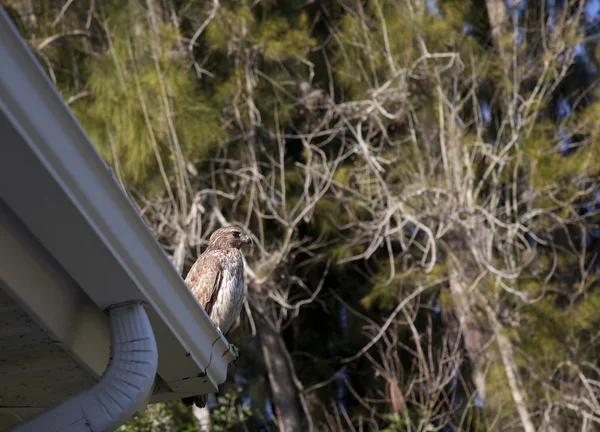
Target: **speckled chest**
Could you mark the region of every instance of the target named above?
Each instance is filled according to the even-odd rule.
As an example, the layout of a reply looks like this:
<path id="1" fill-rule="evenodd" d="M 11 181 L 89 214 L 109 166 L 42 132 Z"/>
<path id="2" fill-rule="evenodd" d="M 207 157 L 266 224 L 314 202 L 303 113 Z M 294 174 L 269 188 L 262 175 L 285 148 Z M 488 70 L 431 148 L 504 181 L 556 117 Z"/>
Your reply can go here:
<path id="1" fill-rule="evenodd" d="M 246 289 L 243 276 L 243 262 L 241 252 L 237 249 L 227 253 L 223 264 L 221 276 L 222 280 L 210 317 L 224 335 L 235 322 L 241 311 L 246 295 Z"/>

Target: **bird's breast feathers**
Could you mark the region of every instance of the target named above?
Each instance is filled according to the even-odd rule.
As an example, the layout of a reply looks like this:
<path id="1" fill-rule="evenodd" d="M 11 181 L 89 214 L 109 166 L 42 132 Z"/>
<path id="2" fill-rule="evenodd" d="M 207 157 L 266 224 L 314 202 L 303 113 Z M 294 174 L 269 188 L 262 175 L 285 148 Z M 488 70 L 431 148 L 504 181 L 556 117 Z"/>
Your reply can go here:
<path id="1" fill-rule="evenodd" d="M 232 253 L 227 253 L 222 264 L 222 277 L 221 286 L 217 294 L 211 315 L 211 318 L 223 334 L 227 332 L 235 322 L 241 311 L 246 294 L 246 289 L 243 276 L 243 260 L 240 252 L 236 250 Z"/>

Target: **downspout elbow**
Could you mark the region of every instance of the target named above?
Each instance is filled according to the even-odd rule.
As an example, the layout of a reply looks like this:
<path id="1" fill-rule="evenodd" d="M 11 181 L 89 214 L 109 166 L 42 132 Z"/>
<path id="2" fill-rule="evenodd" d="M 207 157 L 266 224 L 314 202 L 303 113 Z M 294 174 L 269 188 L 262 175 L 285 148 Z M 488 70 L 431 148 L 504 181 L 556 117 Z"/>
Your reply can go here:
<path id="1" fill-rule="evenodd" d="M 141 303 L 128 303 L 111 307 L 108 311 L 111 330 L 111 357 L 106 371 L 97 383 L 90 388 L 72 396 L 54 407 L 16 426 L 13 432 L 46 431 L 66 432 L 111 431 L 129 419 L 147 398 L 152 390 L 158 363 L 158 352 L 153 332 L 147 315 Z"/>

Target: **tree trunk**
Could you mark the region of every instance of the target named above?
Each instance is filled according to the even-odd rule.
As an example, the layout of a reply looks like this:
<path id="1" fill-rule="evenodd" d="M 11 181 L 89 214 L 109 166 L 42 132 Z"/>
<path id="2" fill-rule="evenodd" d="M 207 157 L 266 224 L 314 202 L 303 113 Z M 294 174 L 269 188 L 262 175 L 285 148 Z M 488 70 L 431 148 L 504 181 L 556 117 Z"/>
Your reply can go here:
<path id="1" fill-rule="evenodd" d="M 485 378 L 483 372 L 484 368 L 483 361 L 483 347 L 485 343 L 485 338 L 481 328 L 478 324 L 474 311 L 475 302 L 474 297 L 468 293 L 469 285 L 462 275 L 458 274 L 450 279 L 449 286 L 450 291 L 455 307 L 455 313 L 458 320 L 465 348 L 470 359 L 473 373 L 472 378 L 480 399 L 485 402 Z"/>
<path id="2" fill-rule="evenodd" d="M 18 2 L 12 2 L 11 4 L 3 5 L 6 9 L 8 13 L 11 18 L 20 29 L 21 33 L 25 30 L 19 25 L 21 24 L 35 28 L 37 28 L 37 20 L 35 12 L 34 4 L 34 0 L 23 0 Z M 23 36 L 25 37 L 25 33 Z"/>
<path id="3" fill-rule="evenodd" d="M 528 410 L 525 396 L 515 360 L 513 347 L 511 342 L 504 332 L 501 324 L 496 317 L 495 311 L 489 306 L 486 309 L 493 327 L 496 337 L 500 354 L 507 378 L 512 397 L 518 412 L 525 432 L 535 432 L 536 430 L 531 419 L 531 416 Z"/>
<path id="4" fill-rule="evenodd" d="M 193 404 L 192 410 L 194 417 L 197 419 L 199 427 L 199 432 L 210 432 L 211 428 L 211 421 L 209 407 L 199 408 Z"/>
<path id="5" fill-rule="evenodd" d="M 502 54 L 502 49 L 500 41 L 501 37 L 507 29 L 508 19 L 507 9 L 504 0 L 486 0 L 486 8 L 491 31 L 491 35 L 495 46 Z"/>
<path id="6" fill-rule="evenodd" d="M 256 323 L 259 336 L 265 364 L 268 374 L 272 397 L 272 400 L 277 418 L 280 432 L 299 432 L 303 430 L 301 426 L 301 411 L 297 395 L 296 387 L 292 378 L 292 374 L 287 359 L 284 342 L 279 334 L 274 330 L 270 324 L 266 322 L 261 317 Z"/>

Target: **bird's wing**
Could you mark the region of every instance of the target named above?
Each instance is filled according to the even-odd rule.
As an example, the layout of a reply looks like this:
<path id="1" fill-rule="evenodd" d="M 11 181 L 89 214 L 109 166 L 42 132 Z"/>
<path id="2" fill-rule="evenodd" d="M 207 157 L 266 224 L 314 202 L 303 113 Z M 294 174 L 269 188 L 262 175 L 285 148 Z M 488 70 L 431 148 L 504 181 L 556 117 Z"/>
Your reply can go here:
<path id="1" fill-rule="evenodd" d="M 215 250 L 213 251 L 207 251 L 200 256 L 187 275 L 185 281 L 187 285 L 200 304 L 210 316 L 214 301 L 221 286 L 223 278 L 223 265 L 226 257 L 223 251 Z"/>

